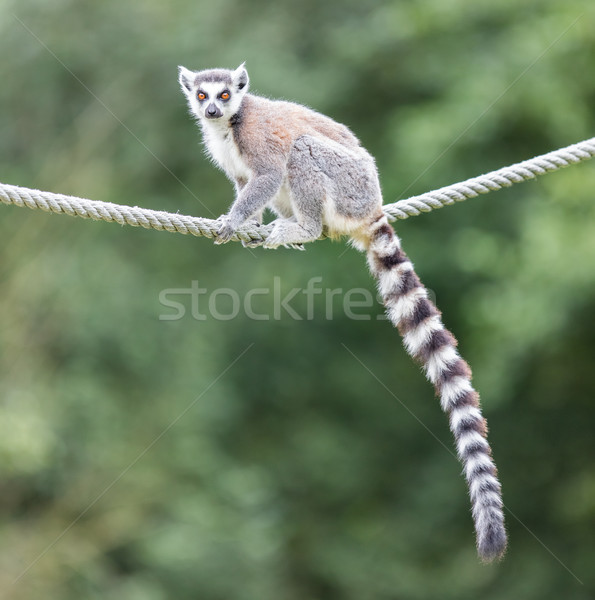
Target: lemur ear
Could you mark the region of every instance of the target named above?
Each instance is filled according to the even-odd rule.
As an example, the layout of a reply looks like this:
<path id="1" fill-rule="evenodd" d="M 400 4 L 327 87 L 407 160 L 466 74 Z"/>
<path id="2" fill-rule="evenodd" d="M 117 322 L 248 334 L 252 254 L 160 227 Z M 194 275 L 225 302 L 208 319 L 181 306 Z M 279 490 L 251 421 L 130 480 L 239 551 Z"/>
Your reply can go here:
<path id="1" fill-rule="evenodd" d="M 232 73 L 232 80 L 237 90 L 241 90 L 247 87 L 249 82 L 249 79 L 247 71 L 245 68 L 245 61 Z"/>
<path id="2" fill-rule="evenodd" d="M 184 93 L 188 93 L 191 91 L 194 80 L 194 73 L 182 66 L 178 66 L 179 75 L 178 79 Z"/>

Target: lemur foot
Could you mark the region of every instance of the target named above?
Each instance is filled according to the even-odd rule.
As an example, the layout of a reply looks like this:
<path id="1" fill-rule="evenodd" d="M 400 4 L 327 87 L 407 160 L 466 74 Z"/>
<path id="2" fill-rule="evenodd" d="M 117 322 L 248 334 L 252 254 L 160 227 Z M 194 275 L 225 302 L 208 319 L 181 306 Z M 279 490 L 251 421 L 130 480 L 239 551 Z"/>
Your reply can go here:
<path id="1" fill-rule="evenodd" d="M 278 219 L 275 223 L 270 234 L 264 242 L 263 247 L 269 249 L 273 249 L 282 246 L 289 248 L 301 250 L 305 250 L 304 243 L 316 239 L 317 236 L 309 234 L 307 230 L 301 225 L 290 220 Z"/>
<path id="2" fill-rule="evenodd" d="M 288 249 L 292 249 L 301 251 L 305 251 L 306 249 L 303 243 L 291 243 L 269 244 L 267 240 L 264 242 L 259 242 L 259 245 L 266 249 L 276 249 L 282 246 Z"/>
<path id="3" fill-rule="evenodd" d="M 243 246 L 249 248 L 255 248 L 261 246 L 268 249 L 274 249 L 280 246 L 301 251 L 305 250 L 303 242 L 290 242 L 286 241 L 288 236 L 282 225 L 276 225 L 273 229 L 267 239 L 263 241 L 258 239 L 249 241 L 241 240 Z M 227 215 L 222 215 L 216 221 L 219 226 L 215 234 L 215 244 L 220 245 L 228 242 L 234 235 L 237 229 L 232 226 Z M 261 227 L 261 222 L 257 219 L 251 219 L 245 224 L 254 227 Z M 297 227 L 297 224 L 292 225 Z"/>

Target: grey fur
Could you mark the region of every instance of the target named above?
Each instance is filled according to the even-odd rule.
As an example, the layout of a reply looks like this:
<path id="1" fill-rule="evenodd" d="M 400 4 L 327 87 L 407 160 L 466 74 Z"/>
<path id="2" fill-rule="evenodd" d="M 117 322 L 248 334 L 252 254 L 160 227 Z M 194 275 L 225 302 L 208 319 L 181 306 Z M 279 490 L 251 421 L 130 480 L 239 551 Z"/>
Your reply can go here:
<path id="1" fill-rule="evenodd" d="M 400 242 L 382 211 L 382 198 L 375 161 L 347 127 L 299 104 L 270 100 L 247 93 L 249 77 L 243 64 L 234 71 L 218 69 L 195 72 L 180 67 L 180 83 L 192 113 L 199 120 L 208 154 L 235 184 L 236 198 L 227 215 L 222 215 L 216 243 L 225 243 L 243 223 L 251 219 L 261 220 L 264 208 L 271 209 L 278 216 L 264 246 L 298 245 L 317 239 L 325 226 L 330 235 L 349 235 L 356 246 L 367 251 L 369 268 L 376 278 L 390 320 L 401 332 L 408 352 L 422 364 L 440 399 L 442 407 L 449 417 L 459 456 L 464 466 L 470 492 L 480 557 L 487 561 L 502 556 L 506 543 L 500 488 L 487 439 L 487 428 L 479 407 L 479 396 L 471 386 L 471 370 L 456 350 L 457 340 L 442 325 L 440 312 L 430 301 L 406 254 L 401 250 Z"/>
<path id="2" fill-rule="evenodd" d="M 204 71 L 198 74 L 195 79 L 194 84 L 198 86 L 204 82 L 223 82 L 231 86 L 232 82 L 231 74 L 229 71 L 222 69 L 212 69 L 214 70 Z"/>

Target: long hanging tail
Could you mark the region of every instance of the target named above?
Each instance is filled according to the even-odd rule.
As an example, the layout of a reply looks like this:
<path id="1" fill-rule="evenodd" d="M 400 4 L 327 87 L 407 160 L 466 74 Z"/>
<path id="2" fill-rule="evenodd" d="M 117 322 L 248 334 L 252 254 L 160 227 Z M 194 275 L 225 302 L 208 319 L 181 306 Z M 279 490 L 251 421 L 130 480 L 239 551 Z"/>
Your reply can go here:
<path id="1" fill-rule="evenodd" d="M 428 298 L 427 291 L 415 273 L 408 257 L 401 249 L 400 241 L 384 215 L 372 224 L 367 248 L 368 264 L 377 282 L 389 319 L 402 335 L 407 352 L 422 365 L 427 377 L 434 385 L 443 410 L 449 415 L 450 427 L 456 442 L 458 456 L 462 463 L 470 494 L 477 539 L 478 554 L 483 561 L 488 562 L 503 555 L 507 541 L 504 523 L 501 488 L 487 439 L 487 426 L 480 410 L 478 393 L 471 386 L 471 370 L 456 350 L 457 340 L 443 325 L 440 312 Z"/>

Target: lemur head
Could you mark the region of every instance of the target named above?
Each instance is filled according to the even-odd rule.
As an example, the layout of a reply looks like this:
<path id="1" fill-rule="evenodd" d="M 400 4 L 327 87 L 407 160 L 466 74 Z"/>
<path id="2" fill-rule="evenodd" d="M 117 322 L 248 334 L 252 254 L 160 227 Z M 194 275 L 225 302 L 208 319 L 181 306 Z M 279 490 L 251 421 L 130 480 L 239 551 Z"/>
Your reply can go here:
<path id="1" fill-rule="evenodd" d="M 243 62 L 236 70 L 214 69 L 193 72 L 182 66 L 179 67 L 179 80 L 182 90 L 187 98 L 191 112 L 198 118 L 213 121 L 219 120 L 226 121 L 238 112 L 242 99 L 248 90 L 249 78 Z"/>

